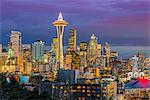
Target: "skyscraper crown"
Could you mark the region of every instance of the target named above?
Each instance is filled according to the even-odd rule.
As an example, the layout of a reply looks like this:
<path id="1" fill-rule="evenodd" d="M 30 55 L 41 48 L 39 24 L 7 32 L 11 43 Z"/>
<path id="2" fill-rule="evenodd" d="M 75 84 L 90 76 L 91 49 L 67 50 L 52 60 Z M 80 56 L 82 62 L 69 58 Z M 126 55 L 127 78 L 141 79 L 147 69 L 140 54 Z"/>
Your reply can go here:
<path id="1" fill-rule="evenodd" d="M 94 32 L 93 34 L 92 32 L 91 39 L 96 39 L 95 34 L 94 36 Z"/>

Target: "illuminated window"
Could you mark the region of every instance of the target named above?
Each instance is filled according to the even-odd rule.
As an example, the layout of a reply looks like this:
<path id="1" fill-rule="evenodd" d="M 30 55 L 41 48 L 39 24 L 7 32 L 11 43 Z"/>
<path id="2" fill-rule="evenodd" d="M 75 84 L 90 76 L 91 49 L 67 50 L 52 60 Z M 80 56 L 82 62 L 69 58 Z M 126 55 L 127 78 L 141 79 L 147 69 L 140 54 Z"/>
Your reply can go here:
<path id="1" fill-rule="evenodd" d="M 86 91 L 90 93 L 90 90 L 88 90 Z"/>
<path id="2" fill-rule="evenodd" d="M 59 87 L 62 89 L 63 89 L 63 86 Z"/>
<path id="3" fill-rule="evenodd" d="M 81 86 L 77 86 L 77 89 L 81 89 Z"/>
<path id="4" fill-rule="evenodd" d="M 97 93 L 97 97 L 100 97 L 99 93 L 98 95 Z"/>
<path id="5" fill-rule="evenodd" d="M 90 86 L 88 86 L 87 89 L 90 89 Z"/>
<path id="6" fill-rule="evenodd" d="M 87 94 L 87 96 L 91 96 L 91 94 Z"/>

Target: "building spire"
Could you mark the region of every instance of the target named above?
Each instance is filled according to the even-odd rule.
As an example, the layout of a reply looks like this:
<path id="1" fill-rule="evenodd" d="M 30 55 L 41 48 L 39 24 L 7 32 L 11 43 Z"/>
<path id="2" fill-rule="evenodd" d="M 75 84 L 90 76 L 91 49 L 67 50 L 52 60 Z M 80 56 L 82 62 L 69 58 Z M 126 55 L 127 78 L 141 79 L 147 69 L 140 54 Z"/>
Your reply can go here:
<path id="1" fill-rule="evenodd" d="M 63 20 L 63 18 L 61 13 L 60 11 L 58 18 L 58 20 Z"/>
<path id="2" fill-rule="evenodd" d="M 94 32 L 93 34 L 92 32 L 91 39 L 96 39 L 95 34 L 94 36 Z"/>

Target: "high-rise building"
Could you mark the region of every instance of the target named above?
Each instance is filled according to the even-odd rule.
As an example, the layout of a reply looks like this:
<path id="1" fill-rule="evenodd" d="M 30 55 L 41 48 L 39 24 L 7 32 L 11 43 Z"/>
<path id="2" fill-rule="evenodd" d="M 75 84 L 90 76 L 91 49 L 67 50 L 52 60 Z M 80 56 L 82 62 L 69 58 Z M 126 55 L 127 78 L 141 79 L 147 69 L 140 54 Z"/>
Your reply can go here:
<path id="1" fill-rule="evenodd" d="M 88 56 L 87 54 L 89 63 L 91 63 L 95 62 L 95 59 L 101 55 L 101 46 L 102 45 L 98 44 L 98 38 L 93 34 L 92 33 L 91 37 L 88 48 Z"/>
<path id="2" fill-rule="evenodd" d="M 64 69 L 78 70 L 80 69 L 80 63 L 81 65 L 80 57 L 78 53 L 74 51 L 71 51 L 71 52 L 65 55 L 64 64 Z"/>
<path id="3" fill-rule="evenodd" d="M 23 63 L 22 72 L 24 73 L 31 74 L 32 66 L 32 57 L 31 48 L 31 44 L 22 44 L 22 49 Z"/>
<path id="4" fill-rule="evenodd" d="M 0 44 L 0 56 L 2 56 L 2 44 Z"/>
<path id="5" fill-rule="evenodd" d="M 8 57 L 11 61 L 14 56 L 14 50 L 10 49 L 8 49 Z"/>
<path id="6" fill-rule="evenodd" d="M 102 85 L 101 90 L 102 90 L 101 93 L 102 91 L 101 95 L 101 99 L 104 100 L 109 100 L 113 98 L 116 99 L 117 91 L 117 85 L 116 87 L 117 83 L 118 82 L 116 82 L 112 79 L 109 80 L 106 78 L 101 79 L 103 80 L 101 83 L 101 87 Z M 121 98 L 121 100 L 122 100 L 122 99 Z"/>
<path id="7" fill-rule="evenodd" d="M 58 55 L 59 67 L 62 68 L 63 68 L 63 46 L 62 42 L 64 30 L 64 27 L 68 25 L 68 24 L 69 23 L 64 20 L 63 19 L 62 14 L 60 13 L 57 20 L 53 22 L 53 24 L 56 28 L 57 32 L 57 37 L 59 42 L 59 46 L 58 51 L 59 51 Z"/>
<path id="8" fill-rule="evenodd" d="M 101 57 L 102 53 L 101 50 L 102 52 L 102 48 L 101 44 L 97 44 L 97 57 Z"/>
<path id="9" fill-rule="evenodd" d="M 80 46 L 80 51 L 87 51 L 87 44 L 88 46 L 87 42 L 80 42 L 79 48 Z"/>
<path id="10" fill-rule="evenodd" d="M 55 55 L 55 57 L 52 57 L 55 58 L 55 63 L 57 64 L 59 60 L 59 39 L 58 38 L 53 38 L 52 43 L 51 43 L 51 51 L 53 56 Z M 59 69 L 57 68 L 57 69 Z M 58 66 L 57 66 L 58 67 Z"/>
<path id="11" fill-rule="evenodd" d="M 69 51 L 76 51 L 76 35 L 77 33 L 75 29 L 70 29 L 69 33 L 70 31 L 70 35 L 68 41 L 68 47 Z"/>
<path id="12" fill-rule="evenodd" d="M 80 42 L 79 49 L 80 47 L 79 54 L 81 61 L 81 72 L 84 72 L 84 68 L 88 67 L 87 66 L 87 42 Z"/>
<path id="13" fill-rule="evenodd" d="M 77 69 L 78 71 L 80 69 L 81 61 L 79 54 L 74 51 L 72 52 L 71 53 L 72 57 L 72 61 L 71 66 L 73 70 Z"/>
<path id="14" fill-rule="evenodd" d="M 44 52 L 44 42 L 40 40 L 38 40 L 32 44 L 32 60 L 35 61 L 42 61 L 43 56 Z"/>
<path id="15" fill-rule="evenodd" d="M 21 51 L 21 47 L 22 43 L 21 45 L 22 41 L 21 43 L 22 39 L 21 36 L 21 32 L 17 31 L 11 31 L 10 36 L 10 43 L 9 44 L 10 48 L 14 50 L 14 56 L 17 57 Z"/>
<path id="16" fill-rule="evenodd" d="M 70 54 L 66 54 L 64 58 L 64 69 L 68 69 L 71 70 L 72 64 L 72 55 Z"/>
<path id="17" fill-rule="evenodd" d="M 50 67 L 51 65 L 50 69 L 52 72 L 57 71 L 56 60 L 56 53 L 54 51 L 50 50 L 50 60 L 49 58 L 50 62 Z"/>
<path id="18" fill-rule="evenodd" d="M 68 47 L 66 49 L 66 53 L 64 59 L 64 69 L 71 69 L 69 70 L 74 69 L 79 69 L 80 65 L 80 60 L 79 56 L 76 51 L 77 47 L 76 49 L 76 30 L 75 29 L 71 29 L 69 30 L 70 34 L 70 35 L 68 39 Z"/>
<path id="19" fill-rule="evenodd" d="M 104 56 L 103 61 L 104 63 L 103 64 L 105 67 L 110 65 L 110 46 L 106 41 L 104 49 Z"/>
<path id="20" fill-rule="evenodd" d="M 17 65 L 14 67 L 13 66 L 13 71 L 21 71 L 22 67 L 22 41 L 21 32 L 17 31 L 11 31 L 10 34 L 9 48 L 10 52 L 8 55 L 10 56 L 10 62 L 14 61 L 12 62 L 15 64 Z M 9 71 L 11 68 L 10 66 Z"/>

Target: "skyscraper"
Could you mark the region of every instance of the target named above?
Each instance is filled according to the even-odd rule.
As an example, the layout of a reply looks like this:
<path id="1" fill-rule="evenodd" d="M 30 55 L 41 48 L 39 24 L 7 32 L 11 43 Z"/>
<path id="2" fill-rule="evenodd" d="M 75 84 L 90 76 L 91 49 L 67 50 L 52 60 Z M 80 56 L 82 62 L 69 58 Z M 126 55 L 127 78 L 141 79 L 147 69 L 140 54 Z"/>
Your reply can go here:
<path id="1" fill-rule="evenodd" d="M 32 57 L 33 61 L 42 61 L 43 56 L 44 52 L 44 42 L 40 40 L 38 40 L 32 44 Z"/>
<path id="2" fill-rule="evenodd" d="M 88 44 L 87 43 L 87 42 L 80 42 L 79 48 L 80 46 L 80 51 L 87 51 Z"/>
<path id="3" fill-rule="evenodd" d="M 105 64 L 105 66 L 109 66 L 110 60 L 110 46 L 106 41 L 104 49 L 104 54 L 105 58 L 104 56 L 105 62 L 104 66 Z"/>
<path id="4" fill-rule="evenodd" d="M 71 70 L 72 66 L 71 67 L 72 63 L 72 55 L 68 53 L 68 54 L 65 55 L 64 60 L 64 69 L 68 69 Z"/>
<path id="5" fill-rule="evenodd" d="M 80 45 L 79 49 L 80 47 L 79 53 L 81 61 L 81 71 L 83 72 L 85 70 L 83 69 L 87 67 L 87 49 L 88 45 L 87 42 L 80 42 L 80 43 L 79 47 Z"/>
<path id="6" fill-rule="evenodd" d="M 63 19 L 62 15 L 60 12 L 57 20 L 53 22 L 53 24 L 56 28 L 57 32 L 57 37 L 59 40 L 59 51 L 58 49 L 59 53 L 58 56 L 59 64 L 60 68 L 63 68 L 63 46 L 62 41 L 64 29 L 64 27 L 68 25 L 68 24 L 69 23 L 64 20 Z"/>
<path id="7" fill-rule="evenodd" d="M 92 33 L 91 37 L 88 48 L 88 56 L 87 54 L 89 62 L 89 63 L 93 63 L 97 57 L 99 57 L 101 53 L 101 46 L 102 45 L 98 44 L 98 38 L 93 34 Z"/>
<path id="8" fill-rule="evenodd" d="M 97 51 L 96 53 L 97 49 L 97 37 L 93 34 L 92 33 L 91 37 L 88 48 L 88 56 L 89 62 L 94 61 L 95 60 L 97 55 L 96 56 Z"/>
<path id="9" fill-rule="evenodd" d="M 70 31 L 70 35 L 68 41 L 68 45 L 69 51 L 76 51 L 76 35 L 77 33 L 75 29 L 70 29 L 69 33 Z"/>
<path id="10" fill-rule="evenodd" d="M 21 36 L 21 32 L 17 31 L 11 31 L 10 36 L 10 43 L 9 44 L 10 48 L 14 50 L 14 56 L 17 57 L 21 51 L 21 40 L 22 42 Z"/>

